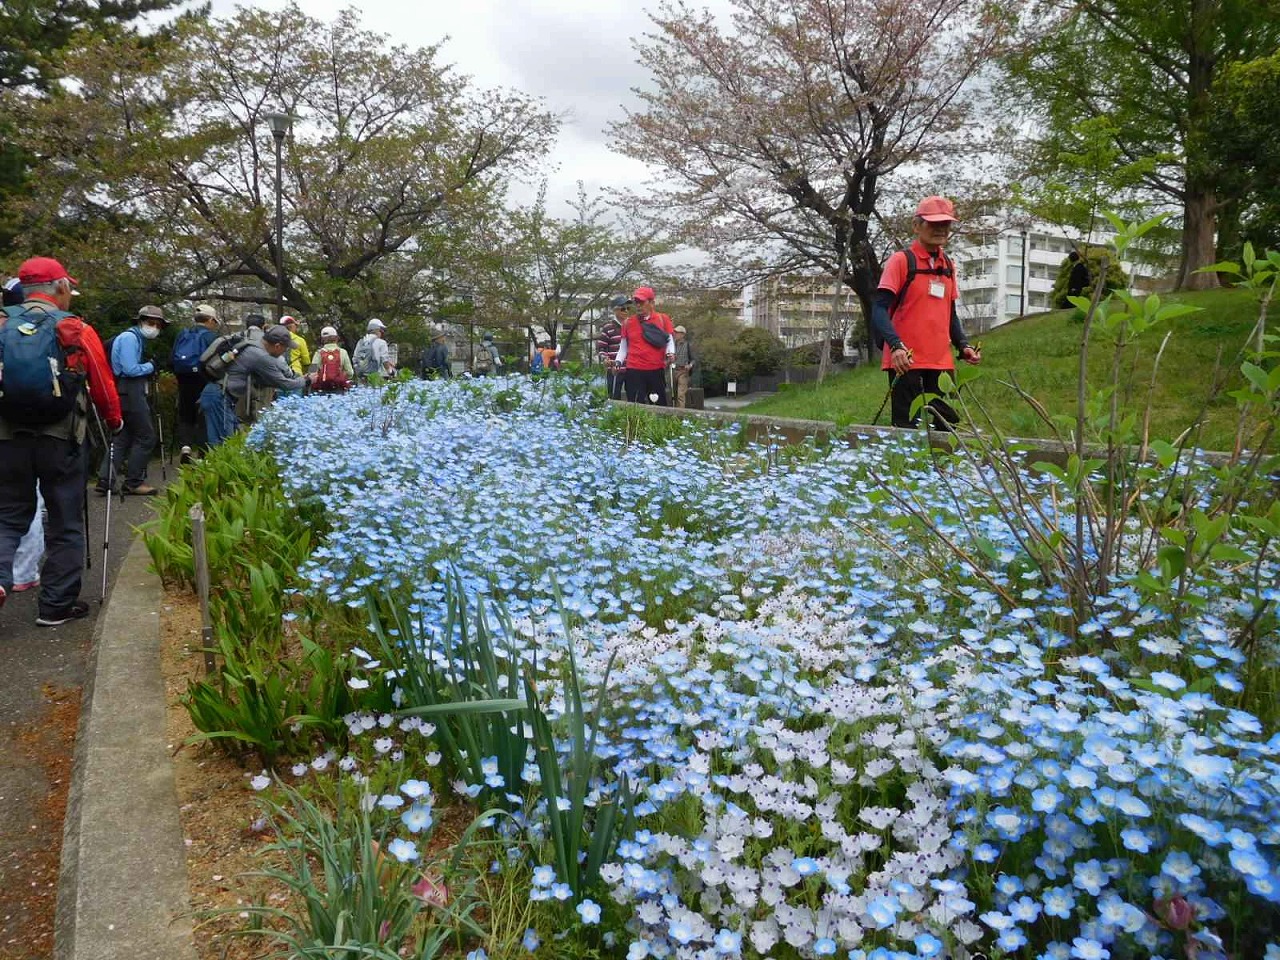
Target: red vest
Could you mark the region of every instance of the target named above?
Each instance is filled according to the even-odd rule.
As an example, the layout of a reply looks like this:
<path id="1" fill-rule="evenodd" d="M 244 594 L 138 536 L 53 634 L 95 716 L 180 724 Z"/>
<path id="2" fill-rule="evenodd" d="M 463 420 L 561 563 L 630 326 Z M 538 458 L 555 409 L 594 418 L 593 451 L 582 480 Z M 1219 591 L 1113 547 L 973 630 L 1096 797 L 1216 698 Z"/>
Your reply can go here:
<path id="1" fill-rule="evenodd" d="M 664 369 L 666 365 L 666 347 L 653 347 L 644 339 L 639 316 L 634 316 L 627 318 L 620 335 L 628 341 L 628 351 L 625 364 L 628 369 L 639 370 L 655 370 Z M 649 316 L 649 320 L 665 331 L 670 336 L 675 332 L 669 316 L 655 312 Z"/>
<path id="2" fill-rule="evenodd" d="M 904 344 L 912 350 L 912 369 L 953 370 L 954 364 L 950 341 L 950 327 L 952 303 L 959 298 L 955 275 L 948 277 L 920 272 L 942 264 L 942 256 L 934 258 L 917 239 L 912 245 L 918 271 L 891 318 L 895 330 Z M 906 255 L 899 250 L 888 259 L 878 287 L 897 294 L 906 280 L 907 270 Z M 881 369 L 892 369 L 890 345 L 885 343 Z M 932 290 L 934 283 L 941 287 L 941 296 L 934 296 Z"/>

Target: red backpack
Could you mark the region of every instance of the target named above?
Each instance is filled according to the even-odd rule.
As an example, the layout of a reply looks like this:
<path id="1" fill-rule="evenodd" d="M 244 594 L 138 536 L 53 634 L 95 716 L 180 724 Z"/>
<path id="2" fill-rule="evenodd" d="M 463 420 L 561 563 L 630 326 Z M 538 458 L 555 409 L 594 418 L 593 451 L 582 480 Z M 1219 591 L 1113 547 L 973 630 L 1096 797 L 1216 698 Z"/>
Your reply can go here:
<path id="1" fill-rule="evenodd" d="M 322 347 L 319 353 L 318 375 L 311 388 L 315 392 L 327 393 L 332 392 L 344 392 L 351 386 L 351 382 L 343 367 L 341 349 L 336 346 L 332 348 Z"/>

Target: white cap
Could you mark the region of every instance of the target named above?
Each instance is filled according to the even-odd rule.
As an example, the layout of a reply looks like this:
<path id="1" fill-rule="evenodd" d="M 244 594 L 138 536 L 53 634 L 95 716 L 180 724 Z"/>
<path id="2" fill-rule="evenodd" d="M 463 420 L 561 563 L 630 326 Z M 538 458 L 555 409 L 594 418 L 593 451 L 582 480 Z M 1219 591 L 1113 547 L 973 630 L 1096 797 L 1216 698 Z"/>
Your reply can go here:
<path id="1" fill-rule="evenodd" d="M 386 325 L 381 320 L 376 318 L 371 318 L 367 324 L 367 331 L 383 330 L 386 329 Z"/>
<path id="2" fill-rule="evenodd" d="M 194 316 L 198 319 L 212 319 L 217 320 L 218 316 L 214 308 L 208 304 L 200 304 L 195 307 L 194 312 Z"/>
<path id="3" fill-rule="evenodd" d="M 331 326 L 325 326 L 321 331 L 321 337 L 326 338 L 330 337 L 337 338 L 339 335 L 337 329 Z"/>

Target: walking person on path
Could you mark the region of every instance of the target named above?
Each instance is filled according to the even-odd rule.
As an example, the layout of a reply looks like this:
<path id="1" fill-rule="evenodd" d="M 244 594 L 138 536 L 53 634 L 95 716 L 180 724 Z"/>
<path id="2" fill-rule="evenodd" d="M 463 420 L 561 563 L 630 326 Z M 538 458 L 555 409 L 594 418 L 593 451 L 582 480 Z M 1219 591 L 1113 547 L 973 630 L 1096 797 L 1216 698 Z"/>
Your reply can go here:
<path id="1" fill-rule="evenodd" d="M 159 306 L 149 305 L 140 308 L 135 325 L 115 337 L 111 349 L 111 365 L 119 395 L 124 427 L 113 443 L 109 458 L 105 456 L 96 488 L 99 494 L 110 495 L 114 477 L 124 476 L 122 488 L 123 494 L 153 496 L 158 490 L 146 482 L 147 468 L 156 440 L 149 399 L 156 370 L 154 362 L 143 360 L 144 344 L 158 337 L 166 321 Z"/>
<path id="2" fill-rule="evenodd" d="M 285 315 L 280 321 L 290 332 L 293 343 L 292 349 L 288 355 L 289 365 L 294 374 L 301 376 L 307 372 L 311 365 L 311 352 L 309 346 L 300 331 L 300 321 L 292 315 Z"/>
<path id="3" fill-rule="evenodd" d="M 924 393 L 938 394 L 940 373 L 954 371 L 952 344 L 966 363 L 980 364 L 981 354 L 969 344 L 955 309 L 959 297 L 954 266 L 943 248 L 957 219 L 952 201 L 940 196 L 930 196 L 919 202 L 913 222 L 915 239 L 907 250 L 894 252 L 885 265 L 873 305 L 872 320 L 877 339 L 883 343 L 882 367 L 888 375 L 893 427 L 914 428 L 919 418 L 910 411 L 914 401 Z M 934 430 L 950 430 L 960 417 L 949 404 L 937 398 L 930 405 Z"/>
<path id="4" fill-rule="evenodd" d="M 322 345 L 313 357 L 310 370 L 315 376 L 312 382 L 311 391 L 318 393 L 338 393 L 348 391 L 354 380 L 354 369 L 348 353 L 339 342 L 339 333 L 335 327 L 327 326 L 321 330 Z"/>
<path id="5" fill-rule="evenodd" d="M 420 362 L 419 375 L 421 379 L 449 379 L 451 375 L 451 369 L 447 344 L 447 335 L 443 332 L 438 332 L 433 335 L 431 346 L 423 352 Z"/>
<path id="6" fill-rule="evenodd" d="M 351 358 L 355 374 L 359 379 L 364 380 L 376 373 L 388 378 L 395 375 L 395 364 L 391 361 L 389 347 L 385 340 L 386 326 L 380 319 L 374 318 L 368 321 L 366 335 L 358 341 Z"/>
<path id="7" fill-rule="evenodd" d="M 495 344 L 492 333 L 485 333 L 482 338 L 482 342 L 476 351 L 472 370 L 473 376 L 489 376 L 500 372 L 502 362 Z"/>
<path id="8" fill-rule="evenodd" d="M 623 371 L 617 362 L 617 355 L 620 345 L 622 326 L 631 314 L 632 300 L 628 297 L 619 295 L 613 298 L 610 304 L 612 316 L 603 323 L 596 345 L 598 357 L 605 369 L 607 392 L 610 399 L 621 399 L 623 383 Z"/>
<path id="9" fill-rule="evenodd" d="M 685 408 L 687 404 L 687 395 L 691 380 L 691 372 L 695 361 L 687 337 L 687 328 L 680 324 L 674 328 L 675 351 L 672 369 L 673 378 L 674 406 L 678 408 Z"/>
<path id="10" fill-rule="evenodd" d="M 89 605 L 79 600 L 85 549 L 83 501 L 85 485 L 85 446 L 91 402 L 113 434 L 122 429 L 120 399 L 98 334 L 70 311 L 74 280 L 56 259 L 39 256 L 23 262 L 18 274 L 26 295 L 23 304 L 6 308 L 0 320 L 0 362 L 5 363 L 5 392 L 0 398 L 0 607 L 14 586 L 13 567 L 17 546 L 30 529 L 42 493 L 48 513 L 45 562 L 39 574 L 38 626 L 56 626 L 87 615 Z"/>
<path id="11" fill-rule="evenodd" d="M 668 406 L 668 398 L 666 370 L 675 357 L 674 330 L 669 316 L 654 311 L 655 293 L 651 287 L 638 287 L 633 294 L 637 312 L 623 323 L 616 362 L 625 370 L 625 384 L 627 400 L 631 402 Z"/>
<path id="12" fill-rule="evenodd" d="M 270 404 L 275 391 L 302 392 L 312 376 L 298 376 L 278 361 L 292 348 L 292 336 L 284 325 L 275 325 L 265 332 L 259 342 L 247 344 L 237 356 L 226 376 L 225 390 L 233 405 L 239 423 L 254 423 L 262 408 Z"/>
<path id="13" fill-rule="evenodd" d="M 207 430 L 204 425 L 199 400 L 208 380 L 201 369 L 200 358 L 217 337 L 219 318 L 215 310 L 206 303 L 195 307 L 192 325 L 177 336 L 171 355 L 171 365 L 176 378 L 178 391 L 177 428 L 181 463 L 191 462 L 193 450 L 206 447 Z"/>

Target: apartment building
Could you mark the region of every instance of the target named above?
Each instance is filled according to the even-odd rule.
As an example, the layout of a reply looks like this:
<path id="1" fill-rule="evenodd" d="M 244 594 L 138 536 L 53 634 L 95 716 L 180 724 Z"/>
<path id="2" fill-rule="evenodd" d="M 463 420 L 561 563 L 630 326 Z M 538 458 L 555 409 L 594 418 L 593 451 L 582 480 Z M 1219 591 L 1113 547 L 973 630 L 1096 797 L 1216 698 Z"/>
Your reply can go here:
<path id="1" fill-rule="evenodd" d="M 815 273 L 790 273 L 750 285 L 743 293 L 743 314 L 747 324 L 768 330 L 778 336 L 789 349 L 822 340 L 831 328 L 832 315 L 838 310 L 838 329 L 846 337 L 860 326 L 861 310 L 858 300 L 847 287 L 841 292 L 830 275 Z"/>
<path id="2" fill-rule="evenodd" d="M 1053 310 L 1050 297 L 1061 264 L 1073 248 L 1073 240 L 1065 230 L 1039 223 L 1024 228 L 1009 228 L 958 235 L 948 249 L 957 269 L 960 298 L 959 314 L 970 334 L 983 332 L 1022 315 Z"/>

